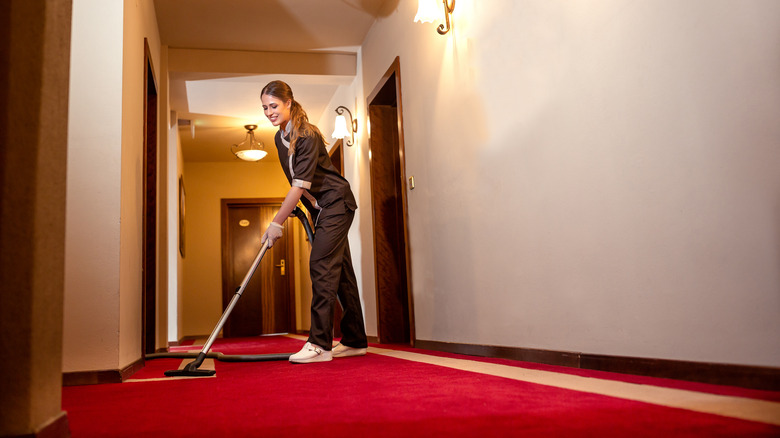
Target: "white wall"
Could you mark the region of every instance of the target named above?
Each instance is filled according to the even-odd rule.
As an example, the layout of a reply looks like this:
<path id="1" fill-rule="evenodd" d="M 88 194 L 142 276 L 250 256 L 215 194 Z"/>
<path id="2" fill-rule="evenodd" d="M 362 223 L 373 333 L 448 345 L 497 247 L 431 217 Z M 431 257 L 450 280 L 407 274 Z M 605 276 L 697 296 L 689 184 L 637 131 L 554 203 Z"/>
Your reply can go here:
<path id="1" fill-rule="evenodd" d="M 119 343 L 119 313 L 120 177 L 122 117 L 122 65 L 123 13 L 121 2 L 98 0 L 73 0 L 70 88 L 68 137 L 67 204 L 63 347 L 63 368 L 65 372 L 99 369 L 116 369 L 118 365 Z"/>
<path id="2" fill-rule="evenodd" d="M 144 37 L 148 37 L 153 66 L 159 69 L 159 39 L 152 0 L 132 1 L 74 0 L 73 12 L 68 148 L 68 168 L 66 246 L 66 272 L 63 341 L 63 368 L 65 372 L 121 369 L 141 358 L 141 283 L 143 184 L 143 115 Z"/>
<path id="3" fill-rule="evenodd" d="M 168 139 L 167 145 L 169 158 L 168 163 L 168 175 L 173 175 L 166 182 L 169 195 L 167 207 L 169 220 L 167 224 L 168 230 L 168 277 L 167 292 L 168 296 L 167 339 L 169 343 L 178 341 L 181 337 L 182 323 L 181 324 L 182 286 L 183 259 L 180 252 L 179 239 L 179 182 L 183 169 L 183 162 L 176 113 L 172 111 L 167 131 Z"/>
<path id="4" fill-rule="evenodd" d="M 407 176 L 415 176 L 417 187 L 408 194 L 416 331 L 418 339 L 575 351 L 588 353 L 773 366 L 780 366 L 780 208 L 780 122 L 780 3 L 770 0 L 683 2 L 664 0 L 576 2 L 566 1 L 457 1 L 452 32 L 440 37 L 433 25 L 413 23 L 417 2 L 402 0 L 388 16 L 377 21 L 362 46 L 364 95 L 369 93 L 396 56 L 400 56 Z"/>

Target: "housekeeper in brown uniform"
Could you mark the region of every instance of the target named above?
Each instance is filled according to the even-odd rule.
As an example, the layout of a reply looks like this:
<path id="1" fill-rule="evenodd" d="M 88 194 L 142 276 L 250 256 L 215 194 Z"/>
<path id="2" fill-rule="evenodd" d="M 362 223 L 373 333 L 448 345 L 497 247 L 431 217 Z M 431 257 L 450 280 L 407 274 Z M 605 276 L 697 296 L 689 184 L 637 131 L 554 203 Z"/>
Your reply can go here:
<path id="1" fill-rule="evenodd" d="M 309 122 L 305 111 L 295 99 L 289 85 L 281 81 L 272 81 L 263 88 L 261 98 L 265 116 L 279 129 L 274 139 L 282 167 L 291 187 L 280 209 L 263 235 L 261 243 L 269 242 L 269 247 L 282 236 L 283 225 L 300 199 L 315 218 L 315 234 L 310 257 L 310 273 L 313 289 L 311 307 L 311 325 L 309 338 L 303 349 L 289 358 L 292 363 L 306 363 L 330 361 L 332 357 L 358 356 L 366 353 L 367 341 L 355 274 L 353 269 L 347 236 L 357 205 L 349 184 L 335 169 L 326 150 L 323 136 L 317 127 Z M 342 340 L 333 348 L 333 317 L 337 296 L 343 308 L 341 324 Z"/>

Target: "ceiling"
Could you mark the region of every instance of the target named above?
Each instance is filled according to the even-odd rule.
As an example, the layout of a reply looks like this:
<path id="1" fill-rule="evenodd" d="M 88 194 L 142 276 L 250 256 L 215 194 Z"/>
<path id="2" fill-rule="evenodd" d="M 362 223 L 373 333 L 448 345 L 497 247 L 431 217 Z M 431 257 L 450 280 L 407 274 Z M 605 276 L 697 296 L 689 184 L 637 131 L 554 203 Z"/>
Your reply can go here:
<path id="1" fill-rule="evenodd" d="M 398 0 L 154 0 L 161 42 L 172 49 L 197 49 L 271 52 L 356 53 L 375 19 L 395 10 Z M 257 132 L 270 156 L 261 161 L 275 160 L 274 129 L 263 115 L 259 95 L 263 86 L 273 79 L 285 80 L 292 87 L 296 100 L 300 101 L 313 121 L 319 119 L 339 86 L 352 84 L 353 76 L 324 76 L 308 74 L 255 74 L 222 72 L 215 73 L 172 71 L 170 75 L 170 102 L 183 126 L 179 127 L 184 161 L 237 161 L 230 151 L 230 145 L 243 141 L 246 132 L 242 125 L 253 123 L 259 125 Z M 321 127 L 326 136 L 330 129 Z"/>

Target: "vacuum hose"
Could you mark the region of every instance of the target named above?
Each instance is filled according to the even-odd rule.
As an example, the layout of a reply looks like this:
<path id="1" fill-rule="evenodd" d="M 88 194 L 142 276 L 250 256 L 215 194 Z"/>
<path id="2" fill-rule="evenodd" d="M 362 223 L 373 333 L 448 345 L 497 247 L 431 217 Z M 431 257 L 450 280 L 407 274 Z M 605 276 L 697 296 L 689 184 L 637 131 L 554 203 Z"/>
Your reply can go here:
<path id="1" fill-rule="evenodd" d="M 312 243 L 314 238 L 313 232 L 307 216 L 297 205 L 293 211 L 293 214 L 300 220 L 306 232 L 309 242 Z"/>

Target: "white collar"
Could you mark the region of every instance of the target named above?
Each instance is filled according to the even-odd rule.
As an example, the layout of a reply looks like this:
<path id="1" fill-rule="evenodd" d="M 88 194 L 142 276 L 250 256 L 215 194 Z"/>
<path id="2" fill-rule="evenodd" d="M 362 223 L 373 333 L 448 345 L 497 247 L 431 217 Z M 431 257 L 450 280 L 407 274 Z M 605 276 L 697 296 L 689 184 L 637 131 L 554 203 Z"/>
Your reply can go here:
<path id="1" fill-rule="evenodd" d="M 292 129 L 292 123 L 290 120 L 287 124 L 286 128 L 283 131 L 280 126 L 280 131 L 282 131 L 281 139 L 284 146 L 288 148 L 288 150 L 290 146 L 290 142 L 284 137 L 290 136 Z"/>

